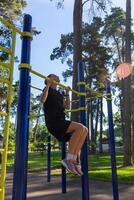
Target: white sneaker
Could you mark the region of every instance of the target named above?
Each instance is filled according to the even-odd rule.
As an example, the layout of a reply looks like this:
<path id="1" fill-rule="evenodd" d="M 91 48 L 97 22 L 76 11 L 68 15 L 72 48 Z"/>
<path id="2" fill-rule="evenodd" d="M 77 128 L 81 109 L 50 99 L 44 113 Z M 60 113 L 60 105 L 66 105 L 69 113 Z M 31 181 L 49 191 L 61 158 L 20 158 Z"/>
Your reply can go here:
<path id="1" fill-rule="evenodd" d="M 78 175 L 82 176 L 83 174 L 82 170 L 81 169 L 81 165 L 76 162 L 74 162 L 75 170 L 76 170 Z"/>
<path id="2" fill-rule="evenodd" d="M 73 162 L 73 160 L 69 160 L 65 159 L 63 160 L 62 160 L 61 164 L 62 162 L 62 164 L 67 170 L 68 171 L 75 174 L 79 174 L 78 173 L 75 168 L 75 166 Z"/>

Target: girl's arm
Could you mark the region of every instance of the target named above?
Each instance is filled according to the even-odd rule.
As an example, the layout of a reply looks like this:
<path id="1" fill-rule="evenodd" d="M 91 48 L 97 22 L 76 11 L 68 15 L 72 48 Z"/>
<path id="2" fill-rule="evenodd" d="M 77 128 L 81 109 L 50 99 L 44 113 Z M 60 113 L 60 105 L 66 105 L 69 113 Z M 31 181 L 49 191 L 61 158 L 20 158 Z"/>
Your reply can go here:
<path id="1" fill-rule="evenodd" d="M 41 103 L 45 103 L 46 99 L 47 101 L 48 93 L 49 89 L 51 85 L 51 83 L 48 83 L 45 89 L 42 93 L 40 97 L 40 101 Z"/>

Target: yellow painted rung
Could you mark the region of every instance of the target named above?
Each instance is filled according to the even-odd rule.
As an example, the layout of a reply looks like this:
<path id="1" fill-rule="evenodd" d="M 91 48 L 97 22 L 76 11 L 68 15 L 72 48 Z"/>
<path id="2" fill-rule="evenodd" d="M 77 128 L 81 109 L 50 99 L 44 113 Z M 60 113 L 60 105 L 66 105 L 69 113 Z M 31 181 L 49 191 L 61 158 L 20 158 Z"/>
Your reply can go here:
<path id="1" fill-rule="evenodd" d="M 2 188 L 0 188 L 0 192 L 2 192 Z"/>
<path id="2" fill-rule="evenodd" d="M 0 149 L 0 150 L 1 155 L 4 151 L 4 149 Z"/>
<path id="3" fill-rule="evenodd" d="M 11 67 L 10 63 L 6 63 L 0 62 L 0 66 L 2 66 L 6 68 L 11 68 Z"/>
<path id="4" fill-rule="evenodd" d="M 0 116 L 7 116 L 7 113 L 5 112 L 0 112 Z"/>
<path id="5" fill-rule="evenodd" d="M 12 29 L 19 33 L 21 36 L 22 34 L 22 32 L 12 24 L 0 17 L 0 21 L 7 26 Z"/>
<path id="6" fill-rule="evenodd" d="M 0 77 L 0 82 L 10 84 L 10 81 L 6 79 Z"/>
<path id="7" fill-rule="evenodd" d="M 12 54 L 12 51 L 0 45 L 0 49 L 4 52 L 10 54 Z"/>

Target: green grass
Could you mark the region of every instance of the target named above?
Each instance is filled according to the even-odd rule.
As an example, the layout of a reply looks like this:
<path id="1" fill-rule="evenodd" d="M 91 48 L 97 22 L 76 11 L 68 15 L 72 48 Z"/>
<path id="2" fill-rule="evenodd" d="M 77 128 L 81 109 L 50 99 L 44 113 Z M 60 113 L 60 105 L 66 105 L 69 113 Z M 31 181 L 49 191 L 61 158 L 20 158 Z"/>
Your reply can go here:
<path id="1" fill-rule="evenodd" d="M 110 181 L 111 181 L 111 160 L 109 155 L 105 154 L 106 155 L 98 156 L 89 156 L 89 176 L 91 180 Z M 30 152 L 29 155 L 28 167 L 29 171 L 44 171 L 47 167 L 47 157 L 46 153 L 34 152 Z M 129 167 L 123 168 L 122 165 L 123 157 L 120 153 L 117 157 L 118 179 L 120 183 L 133 184 L 134 184 L 134 167 Z M 60 161 L 61 157 L 60 152 L 52 152 L 52 174 L 56 175 L 60 175 L 61 171 L 60 169 L 61 163 Z M 13 154 L 9 154 L 8 159 L 8 169 L 12 170 L 13 168 L 13 162 L 14 158 Z"/>

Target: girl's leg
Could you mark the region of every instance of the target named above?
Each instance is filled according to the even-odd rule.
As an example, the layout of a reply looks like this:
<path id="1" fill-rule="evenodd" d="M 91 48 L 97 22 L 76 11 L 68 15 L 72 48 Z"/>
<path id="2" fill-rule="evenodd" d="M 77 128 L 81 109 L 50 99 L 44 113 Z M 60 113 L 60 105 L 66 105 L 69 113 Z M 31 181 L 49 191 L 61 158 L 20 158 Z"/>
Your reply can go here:
<path id="1" fill-rule="evenodd" d="M 75 149 L 75 154 L 76 154 L 80 156 L 81 149 L 83 144 L 84 144 L 84 142 L 88 133 L 88 129 L 86 127 L 84 127 L 84 132 L 83 135 L 82 134 L 78 143 L 77 148 Z M 83 136 L 83 135 L 85 135 Z M 85 136 L 85 137 L 84 136 Z"/>
<path id="2" fill-rule="evenodd" d="M 82 175 L 83 174 L 80 168 L 77 167 L 76 162 L 77 157 L 81 149 L 87 135 L 88 131 L 88 129 L 84 126 L 81 124 L 76 122 L 72 122 L 69 127 L 67 131 L 67 132 L 72 133 L 72 135 L 69 142 L 69 145 L 67 157 L 66 159 L 62 161 L 62 164 L 69 170 L 74 173 L 76 173 L 80 175 Z"/>
<path id="3" fill-rule="evenodd" d="M 84 126 L 81 124 L 76 122 L 72 122 L 69 127 L 67 131 L 67 132 L 72 133 L 72 135 L 70 139 L 69 144 L 68 153 L 71 154 L 75 155 L 76 156 L 78 155 L 81 149 L 87 135 L 88 131 L 88 129 Z"/>

